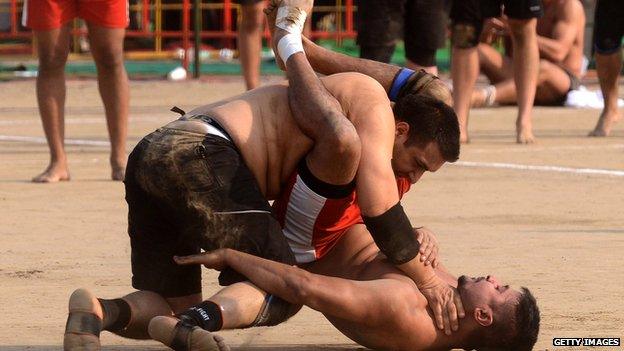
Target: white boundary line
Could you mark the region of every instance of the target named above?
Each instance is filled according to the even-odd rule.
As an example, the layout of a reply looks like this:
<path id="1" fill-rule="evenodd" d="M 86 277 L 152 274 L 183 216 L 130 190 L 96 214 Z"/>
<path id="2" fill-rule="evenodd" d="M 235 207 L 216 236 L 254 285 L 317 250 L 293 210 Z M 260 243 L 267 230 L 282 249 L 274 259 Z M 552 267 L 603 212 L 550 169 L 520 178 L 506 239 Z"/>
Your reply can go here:
<path id="1" fill-rule="evenodd" d="M 571 167 L 528 165 L 506 163 L 486 162 L 459 161 L 453 164 L 457 166 L 479 168 L 512 169 L 510 170 L 533 171 L 580 174 L 601 175 L 620 177 L 624 177 L 624 170 L 615 170 L 584 168 L 573 168 Z M 42 137 L 18 136 L 14 136 L 0 135 L 0 141 L 5 141 L 28 142 L 42 144 L 46 144 L 47 140 Z M 64 144 L 68 145 L 99 146 L 110 147 L 109 141 L 102 141 L 78 139 L 66 139 Z"/>
<path id="2" fill-rule="evenodd" d="M 579 145 L 570 145 L 545 147 L 521 147 L 515 148 L 485 149 L 482 148 L 478 149 L 474 149 L 466 148 L 465 152 L 469 154 L 472 153 L 519 153 L 525 152 L 546 151 L 580 150 L 587 150 L 594 149 L 592 150 L 609 149 L 624 149 L 624 144 L 611 144 L 607 145 L 587 145 L 583 146 Z"/>
<path id="3" fill-rule="evenodd" d="M 17 136 L 0 135 L 0 141 L 4 141 L 27 142 L 41 144 L 47 144 L 46 138 L 42 137 Z M 79 139 L 65 139 L 65 145 L 78 145 L 97 146 L 101 146 L 110 147 L 110 142 L 106 141 L 87 140 Z"/>
<path id="4" fill-rule="evenodd" d="M 65 119 L 65 124 L 105 124 L 107 120 L 103 117 L 99 118 L 94 118 L 86 117 L 84 118 L 69 118 Z M 160 122 L 170 120 L 174 120 L 175 116 L 168 118 L 167 116 L 159 117 L 153 117 L 153 114 L 145 113 L 145 116 L 138 116 L 137 117 L 135 113 L 130 119 L 131 122 Z M 35 124 L 41 124 L 41 119 L 34 119 L 30 119 L 14 120 L 0 120 L 0 126 L 26 125 Z"/>
<path id="5" fill-rule="evenodd" d="M 598 175 L 603 175 L 619 177 L 624 177 L 624 170 L 610 170 L 604 169 L 582 168 L 578 168 L 554 166 L 524 165 L 518 164 L 487 162 L 459 161 L 453 164 L 458 166 L 480 168 L 485 168 L 506 169 L 528 171 L 554 172 L 559 173 L 585 174 Z"/>

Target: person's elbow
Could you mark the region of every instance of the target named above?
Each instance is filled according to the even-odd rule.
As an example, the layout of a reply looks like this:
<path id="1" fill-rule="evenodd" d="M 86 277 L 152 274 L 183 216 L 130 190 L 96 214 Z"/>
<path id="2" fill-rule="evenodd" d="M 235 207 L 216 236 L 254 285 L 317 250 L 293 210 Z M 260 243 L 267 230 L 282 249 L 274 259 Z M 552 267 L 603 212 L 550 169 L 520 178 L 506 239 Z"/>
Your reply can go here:
<path id="1" fill-rule="evenodd" d="M 294 279 L 290 279 L 287 283 L 289 287 L 290 295 L 289 302 L 295 304 L 304 305 L 308 305 L 312 299 L 313 294 L 312 290 L 314 287 L 314 276 L 307 272 L 303 271 L 298 273 Z"/>
<path id="2" fill-rule="evenodd" d="M 333 151 L 336 158 L 348 162 L 360 159 L 361 153 L 361 141 L 356 129 L 350 121 L 345 116 L 339 116 L 338 122 L 331 126 L 331 130 L 328 130 L 327 133 L 323 133 L 326 145 Z"/>

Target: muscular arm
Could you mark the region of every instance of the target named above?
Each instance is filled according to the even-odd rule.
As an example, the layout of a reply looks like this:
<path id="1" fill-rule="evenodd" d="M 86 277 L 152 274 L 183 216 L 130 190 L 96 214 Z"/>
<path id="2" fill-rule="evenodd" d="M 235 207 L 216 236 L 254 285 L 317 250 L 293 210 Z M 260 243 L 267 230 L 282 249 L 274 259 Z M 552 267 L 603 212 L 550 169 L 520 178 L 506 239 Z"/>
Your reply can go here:
<path id="1" fill-rule="evenodd" d="M 558 15 L 558 19 L 552 30 L 552 38 L 538 35 L 538 46 L 541 57 L 556 63 L 560 63 L 569 55 L 579 31 L 579 25 L 584 27 L 585 21 L 582 6 L 574 1 L 569 1 L 563 7 Z"/>
<path id="2" fill-rule="evenodd" d="M 327 75 L 345 72 L 358 72 L 369 76 L 373 78 L 381 84 L 387 93 L 389 92 L 394 78 L 397 73 L 401 68 L 397 66 L 370 60 L 353 57 L 329 50 L 317 45 L 310 40 L 304 37 L 303 42 L 305 52 L 312 67 L 315 71 Z"/>
<path id="3" fill-rule="evenodd" d="M 400 293 L 400 282 L 388 279 L 383 279 L 364 281 L 358 281 L 326 276 L 310 273 L 302 269 L 233 250 L 229 249 L 222 249 L 216 251 L 175 259 L 180 264 L 203 264 L 209 268 L 221 268 L 228 266 L 248 278 L 254 285 L 271 294 L 278 296 L 292 304 L 305 305 L 327 315 L 369 326 L 385 326 L 397 320 L 398 316 L 387 311 L 407 311 L 408 299 L 403 299 Z M 389 289 L 396 293 L 388 294 Z"/>

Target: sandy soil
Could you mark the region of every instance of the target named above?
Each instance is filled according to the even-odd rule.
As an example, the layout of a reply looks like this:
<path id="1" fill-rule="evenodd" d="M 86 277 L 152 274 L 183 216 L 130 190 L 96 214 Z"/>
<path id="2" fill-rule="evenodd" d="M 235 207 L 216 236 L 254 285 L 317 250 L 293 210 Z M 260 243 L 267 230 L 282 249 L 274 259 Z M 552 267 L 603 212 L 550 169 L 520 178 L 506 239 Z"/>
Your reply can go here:
<path id="1" fill-rule="evenodd" d="M 594 124 L 599 111 L 556 108 L 536 108 L 534 122 L 538 143 L 527 147 L 514 144 L 514 107 L 473 111 L 470 128 L 473 142 L 463 148 L 461 160 L 477 163 L 446 166 L 435 174 L 426 175 L 404 201 L 414 224 L 426 225 L 439 235 L 444 261 L 452 272 L 479 275 L 493 273 L 506 282 L 531 288 L 542 306 L 542 329 L 536 350 L 564 349 L 552 347 L 552 337 L 624 337 L 624 191 L 624 121 L 617 126 L 612 137 L 598 139 L 585 137 Z M 94 80 L 73 80 L 68 83 L 66 132 L 72 181 L 50 185 L 33 184 L 28 181 L 46 166 L 48 157 L 34 94 L 34 80 L 0 83 L 0 273 L 0 350 L 37 350 L 60 349 L 66 314 L 66 300 L 76 287 L 89 287 L 103 297 L 116 297 L 131 291 L 126 212 L 122 183 L 109 181 L 107 134 L 101 103 Z M 167 110 L 174 104 L 186 109 L 240 92 L 244 87 L 238 78 L 207 78 L 200 82 L 132 81 L 130 147 L 144 135 L 177 116 Z M 358 347 L 340 334 L 317 312 L 306 309 L 283 326 L 222 333 L 237 350 L 339 350 Z M 103 332 L 102 340 L 105 350 L 142 350 L 163 349 L 151 341 L 131 341 Z M 204 272 L 205 293 L 217 290 L 214 272 Z M 579 168 L 618 171 L 605 174 L 580 174 Z M 527 169 L 526 165 L 564 167 Z"/>

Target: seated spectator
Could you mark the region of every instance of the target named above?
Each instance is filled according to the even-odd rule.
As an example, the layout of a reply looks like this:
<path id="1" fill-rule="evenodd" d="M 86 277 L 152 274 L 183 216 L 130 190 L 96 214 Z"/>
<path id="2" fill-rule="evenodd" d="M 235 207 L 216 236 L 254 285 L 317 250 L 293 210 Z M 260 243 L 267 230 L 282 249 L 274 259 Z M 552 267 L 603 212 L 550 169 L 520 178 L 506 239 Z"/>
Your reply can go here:
<path id="1" fill-rule="evenodd" d="M 544 0 L 544 16 L 538 20 L 537 29 L 540 60 L 538 81 L 535 99 L 535 103 L 541 105 L 560 105 L 564 103 L 568 92 L 578 88 L 583 64 L 583 43 L 585 20 L 585 16 L 582 4 L 576 0 Z M 490 81 L 492 85 L 474 91 L 472 97 L 472 107 L 490 106 L 496 103 L 501 104 L 515 104 L 517 100 L 516 88 L 513 77 L 512 60 L 508 52 L 506 56 L 501 54 L 491 45 L 499 35 L 507 39 L 509 34 L 506 17 L 490 19 L 486 22 L 478 49 L 480 68 Z"/>

